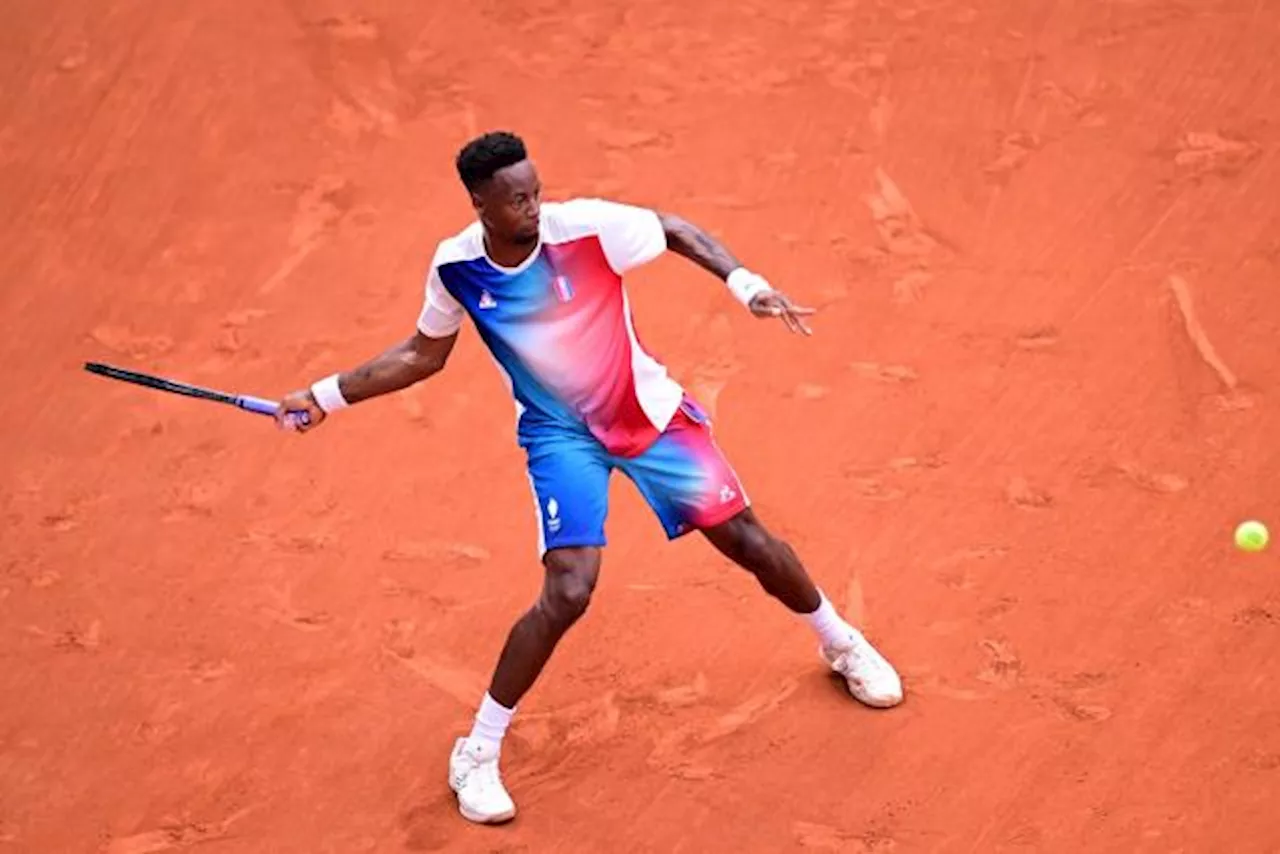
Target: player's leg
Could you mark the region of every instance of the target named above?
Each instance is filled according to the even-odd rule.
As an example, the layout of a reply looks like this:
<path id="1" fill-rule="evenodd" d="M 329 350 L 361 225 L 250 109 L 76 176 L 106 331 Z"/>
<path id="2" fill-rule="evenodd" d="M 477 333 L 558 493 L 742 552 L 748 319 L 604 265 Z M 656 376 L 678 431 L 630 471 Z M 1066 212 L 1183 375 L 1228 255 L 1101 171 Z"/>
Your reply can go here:
<path id="1" fill-rule="evenodd" d="M 503 707 L 513 710 L 541 672 L 559 640 L 585 612 L 596 584 L 601 564 L 601 549 L 596 547 L 571 547 L 549 550 L 544 557 L 544 584 L 538 600 L 517 622 L 509 634 L 498 661 L 488 693 L 490 697 Z"/>
<path id="2" fill-rule="evenodd" d="M 514 818 L 515 806 L 500 778 L 499 765 L 502 742 L 519 703 L 542 671 L 560 639 L 585 612 L 600 570 L 610 466 L 594 442 L 562 439 L 536 444 L 529 452 L 529 472 L 538 510 L 539 551 L 544 570 L 542 588 L 536 602 L 520 617 L 510 631 L 501 652 L 488 690 L 482 699 L 468 736 L 457 740 L 450 763 L 450 784 L 457 794 L 460 812 L 471 821 L 494 824 Z"/>
<path id="3" fill-rule="evenodd" d="M 879 707 L 895 706 L 902 698 L 901 681 L 893 669 L 856 628 L 844 620 L 814 582 L 790 545 L 769 532 L 752 511 L 740 480 L 713 439 L 707 418 L 688 400 L 661 438 L 641 457 L 617 463 L 636 484 L 660 518 L 669 537 L 674 538 L 699 529 L 723 555 L 753 574 L 763 589 L 795 614 L 801 615 L 819 637 L 823 659 L 846 679 L 852 694 L 866 704 Z"/>
<path id="4" fill-rule="evenodd" d="M 813 614 L 823 605 L 825 597 L 813 581 L 789 544 L 771 534 L 759 521 L 752 508 L 744 505 L 729 520 L 708 526 L 698 526 L 704 535 L 722 554 L 752 574 L 763 589 L 793 612 L 799 614 Z"/>
<path id="5" fill-rule="evenodd" d="M 885 708 L 897 705 L 903 698 L 901 681 L 891 665 L 860 632 L 846 621 L 812 580 L 791 546 L 768 531 L 749 506 L 727 521 L 701 528 L 704 535 L 721 553 L 751 573 L 765 590 L 793 612 L 802 616 L 820 640 L 819 653 L 832 669 L 844 677 L 851 693 L 861 702 L 874 707 Z"/>

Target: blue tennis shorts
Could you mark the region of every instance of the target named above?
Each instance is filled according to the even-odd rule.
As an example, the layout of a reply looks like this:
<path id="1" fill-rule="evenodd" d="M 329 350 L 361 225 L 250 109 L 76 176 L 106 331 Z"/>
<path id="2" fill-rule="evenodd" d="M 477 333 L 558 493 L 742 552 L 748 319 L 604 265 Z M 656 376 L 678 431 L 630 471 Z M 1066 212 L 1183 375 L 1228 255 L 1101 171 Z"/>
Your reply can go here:
<path id="1" fill-rule="evenodd" d="M 539 527 L 539 557 L 555 548 L 604 546 L 610 476 L 615 468 L 621 470 L 637 487 L 671 539 L 726 522 L 750 505 L 740 480 L 713 439 L 709 421 L 697 407 L 686 400 L 660 437 L 638 457 L 626 458 L 612 455 L 592 435 L 556 434 L 535 439 L 527 444 L 528 470 L 536 502 Z"/>

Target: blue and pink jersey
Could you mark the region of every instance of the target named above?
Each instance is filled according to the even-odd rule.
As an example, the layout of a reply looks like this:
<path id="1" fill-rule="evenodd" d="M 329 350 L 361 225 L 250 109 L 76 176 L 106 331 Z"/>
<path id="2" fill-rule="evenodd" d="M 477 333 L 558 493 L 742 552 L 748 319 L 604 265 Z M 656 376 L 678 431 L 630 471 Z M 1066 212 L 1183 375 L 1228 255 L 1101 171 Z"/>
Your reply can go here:
<path id="1" fill-rule="evenodd" d="M 557 547 L 603 546 L 609 474 L 618 468 L 634 481 L 671 538 L 724 522 L 749 505 L 740 481 L 714 441 L 704 414 L 638 341 L 623 280 L 627 272 L 658 257 L 667 248 L 664 230 L 654 211 L 594 198 L 541 205 L 540 242 L 527 261 L 515 268 L 500 267 L 487 256 L 480 222 L 441 242 L 432 263 L 418 329 L 430 338 L 455 334 L 468 315 L 499 366 L 516 400 L 519 442 L 528 452 L 529 472 L 538 512 L 540 554 Z"/>
<path id="2" fill-rule="evenodd" d="M 614 455 L 637 456 L 657 439 L 680 406 L 684 391 L 638 342 L 622 277 L 631 269 L 657 258 L 666 248 L 665 233 L 654 211 L 590 198 L 541 205 L 541 245 L 519 268 L 500 267 L 487 256 L 479 222 L 440 244 L 431 267 L 419 329 L 434 336 L 455 332 L 468 314 L 508 381 L 517 404 L 522 442 L 545 428 L 586 429 Z"/>

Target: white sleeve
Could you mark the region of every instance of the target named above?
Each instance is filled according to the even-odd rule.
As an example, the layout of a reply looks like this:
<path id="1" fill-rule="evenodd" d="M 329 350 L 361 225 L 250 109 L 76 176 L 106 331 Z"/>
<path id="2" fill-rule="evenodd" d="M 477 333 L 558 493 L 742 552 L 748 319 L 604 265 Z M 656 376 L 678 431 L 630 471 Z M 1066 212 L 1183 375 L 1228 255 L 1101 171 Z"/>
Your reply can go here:
<path id="1" fill-rule="evenodd" d="M 578 202 L 585 206 L 598 233 L 603 250 L 610 265 L 619 275 L 656 259 L 667 249 L 665 232 L 657 213 L 651 209 L 597 199 L 585 199 Z"/>
<path id="2" fill-rule="evenodd" d="M 416 326 L 423 335 L 433 338 L 445 338 L 457 332 L 461 327 L 466 309 L 445 289 L 434 260 L 426 284 L 422 309 Z"/>

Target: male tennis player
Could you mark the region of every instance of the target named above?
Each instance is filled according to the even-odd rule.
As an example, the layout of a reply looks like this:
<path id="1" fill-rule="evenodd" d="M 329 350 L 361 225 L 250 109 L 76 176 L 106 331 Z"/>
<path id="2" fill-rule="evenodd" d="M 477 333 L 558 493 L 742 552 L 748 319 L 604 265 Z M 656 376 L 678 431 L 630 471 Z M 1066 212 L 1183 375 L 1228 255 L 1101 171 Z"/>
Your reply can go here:
<path id="1" fill-rule="evenodd" d="M 331 375 L 283 399 L 277 416 L 282 427 L 295 427 L 287 413 L 306 411 L 311 430 L 340 408 L 426 380 L 444 367 L 467 315 L 508 379 L 516 403 L 518 443 L 525 449 L 539 522 L 539 553 L 545 572 L 541 597 L 512 627 L 468 737 L 456 739 L 448 775 L 463 817 L 478 823 L 498 823 L 513 819 L 516 810 L 498 772 L 501 743 L 518 704 L 536 680 L 561 637 L 584 614 L 600 571 L 609 478 L 615 467 L 632 479 L 672 539 L 697 529 L 724 555 L 754 575 L 764 590 L 806 621 L 818 636 L 820 654 L 829 667 L 845 679 L 852 695 L 869 706 L 890 707 L 902 701 L 901 681 L 892 667 L 816 587 L 790 546 L 772 535 L 754 515 L 742 484 L 715 442 L 704 412 L 638 343 L 622 276 L 669 249 L 715 274 L 756 317 L 780 319 L 793 332 L 808 334 L 804 309 L 747 268 L 706 232 L 678 216 L 596 199 L 542 203 L 539 176 L 518 136 L 497 131 L 472 140 L 458 154 L 456 166 L 479 220 L 438 245 L 425 285 L 425 300 L 413 336 L 350 372 Z"/>

